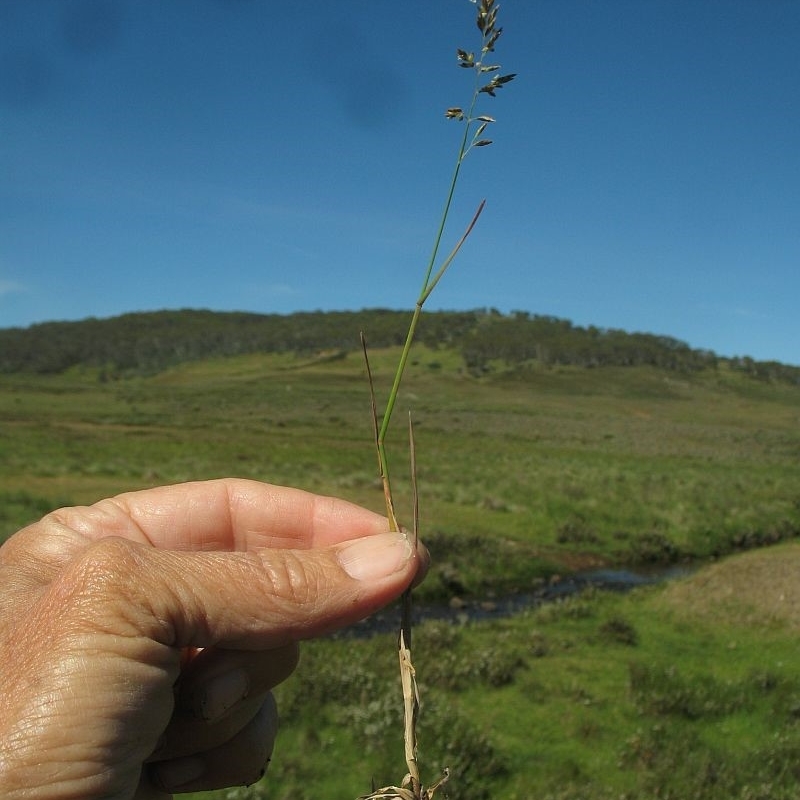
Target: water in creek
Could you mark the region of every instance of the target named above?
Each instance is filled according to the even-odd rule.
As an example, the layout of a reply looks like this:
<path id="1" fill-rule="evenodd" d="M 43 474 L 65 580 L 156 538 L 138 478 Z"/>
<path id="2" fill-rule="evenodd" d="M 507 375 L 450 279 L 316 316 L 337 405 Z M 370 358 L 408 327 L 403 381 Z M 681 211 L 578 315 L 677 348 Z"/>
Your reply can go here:
<path id="1" fill-rule="evenodd" d="M 448 604 L 414 604 L 414 623 L 429 620 L 441 620 L 458 623 L 506 617 L 537 606 L 577 594 L 588 588 L 624 592 L 635 588 L 659 583 L 691 574 L 692 568 L 684 565 L 659 568 L 645 571 L 607 568 L 580 572 L 545 583 L 528 592 L 519 592 L 511 595 L 477 600 L 462 600 L 456 597 Z M 399 614 L 396 605 L 380 611 L 366 620 L 338 633 L 336 637 L 361 637 L 398 630 Z"/>

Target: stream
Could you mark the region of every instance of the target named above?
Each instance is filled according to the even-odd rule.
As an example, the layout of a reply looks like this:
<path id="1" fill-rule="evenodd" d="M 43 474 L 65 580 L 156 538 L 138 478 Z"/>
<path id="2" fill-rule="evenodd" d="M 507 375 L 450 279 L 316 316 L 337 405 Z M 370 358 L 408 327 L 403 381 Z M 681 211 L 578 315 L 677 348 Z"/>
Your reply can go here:
<path id="1" fill-rule="evenodd" d="M 454 598 L 447 604 L 429 604 L 415 603 L 413 611 L 413 621 L 441 620 L 459 624 L 511 616 L 522 611 L 578 594 L 589 587 L 607 591 L 625 592 L 639 587 L 657 584 L 690 575 L 695 569 L 689 565 L 671 565 L 666 567 L 645 569 L 605 568 L 577 572 L 541 585 L 530 591 L 483 599 L 465 600 Z M 360 638 L 382 633 L 397 632 L 399 624 L 399 613 L 396 603 L 363 621 L 335 634 L 336 638 Z"/>

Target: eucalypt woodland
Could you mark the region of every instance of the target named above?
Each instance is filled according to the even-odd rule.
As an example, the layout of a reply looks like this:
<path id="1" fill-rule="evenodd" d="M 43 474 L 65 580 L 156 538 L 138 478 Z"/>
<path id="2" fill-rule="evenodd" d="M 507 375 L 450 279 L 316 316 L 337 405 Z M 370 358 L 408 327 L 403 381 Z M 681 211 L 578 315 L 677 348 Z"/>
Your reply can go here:
<path id="1" fill-rule="evenodd" d="M 390 530 L 401 531 L 395 514 L 385 440 L 398 395 L 400 386 L 423 306 L 467 239 L 483 209 L 485 201 L 481 202 L 466 230 L 437 268 L 439 252 L 461 168 L 467 153 L 473 149 L 491 144 L 491 139 L 485 138 L 487 127 L 496 121 L 493 117 L 478 112 L 478 101 L 482 96 L 496 97 L 496 93 L 514 78 L 515 74 L 500 74 L 500 65 L 487 62 L 503 31 L 497 24 L 499 5 L 493 0 L 469 0 L 477 6 L 477 26 L 482 37 L 478 53 L 461 49 L 456 50 L 459 67 L 472 70 L 475 77 L 473 92 L 466 111 L 460 107 L 449 107 L 445 113 L 446 117 L 464 123 L 464 131 L 431 254 L 382 418 L 379 424 L 372 376 L 363 335 L 362 341 L 369 380 L 376 447 Z M 358 800 L 374 800 L 390 798 L 401 800 L 432 800 L 437 791 L 450 778 L 450 770 L 445 767 L 436 781 L 427 786 L 422 784 L 417 756 L 417 722 L 420 708 L 416 675 L 411 656 L 411 632 L 412 622 L 411 589 L 407 589 L 402 598 L 398 651 L 403 700 L 405 757 L 407 772 L 399 786 L 387 786 L 362 796 Z M 409 436 L 413 499 L 413 537 L 415 546 L 418 536 L 418 507 L 416 477 L 416 460 L 413 427 L 409 413 Z"/>

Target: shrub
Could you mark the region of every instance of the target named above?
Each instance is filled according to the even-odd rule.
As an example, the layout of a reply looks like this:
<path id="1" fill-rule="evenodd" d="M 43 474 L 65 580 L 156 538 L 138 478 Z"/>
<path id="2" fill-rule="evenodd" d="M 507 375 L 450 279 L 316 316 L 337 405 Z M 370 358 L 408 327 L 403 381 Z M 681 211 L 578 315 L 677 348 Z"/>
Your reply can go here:
<path id="1" fill-rule="evenodd" d="M 635 646 L 638 642 L 638 636 L 636 628 L 622 617 L 616 616 L 608 620 L 600 626 L 600 632 L 604 639 L 613 642 L 631 646 Z"/>
<path id="2" fill-rule="evenodd" d="M 690 720 L 721 717 L 749 707 L 748 687 L 738 683 L 724 683 L 707 674 L 688 677 L 683 675 L 674 667 L 653 666 L 641 664 L 630 664 L 629 669 L 629 680 L 632 697 L 637 706 L 644 712 L 658 716 L 678 715 Z"/>

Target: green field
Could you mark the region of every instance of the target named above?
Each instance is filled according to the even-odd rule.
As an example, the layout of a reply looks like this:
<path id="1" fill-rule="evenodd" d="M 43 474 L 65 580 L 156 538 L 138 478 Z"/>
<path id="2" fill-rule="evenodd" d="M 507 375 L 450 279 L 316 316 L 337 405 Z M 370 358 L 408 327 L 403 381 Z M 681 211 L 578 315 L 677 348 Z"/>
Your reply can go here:
<path id="1" fill-rule="evenodd" d="M 592 566 L 695 561 L 788 541 L 768 551 L 791 561 L 800 529 L 800 387 L 754 379 L 727 366 L 684 373 L 650 367 L 536 367 L 470 375 L 455 352 L 416 347 L 397 410 L 414 410 L 423 536 L 434 557 L 433 571 L 419 592 L 420 601 L 447 600 L 453 593 L 476 598 L 529 589 L 550 576 Z M 759 611 L 724 618 L 714 604 L 693 615 L 702 593 L 679 598 L 671 585 L 620 596 L 593 592 L 509 619 L 458 626 L 435 622 L 420 626 L 414 648 L 423 696 L 421 762 L 429 780 L 446 764 L 454 770 L 447 795 L 454 798 L 796 798 L 800 781 L 800 683 L 796 620 Z M 334 494 L 381 510 L 365 373 L 360 356 L 338 352 L 329 356 L 248 355 L 182 364 L 151 375 L 110 380 L 101 369 L 77 367 L 57 375 L 0 374 L 0 538 L 58 505 L 89 503 L 114 492 L 172 482 L 234 474 Z M 352 797 L 402 777 L 403 761 L 394 635 L 309 643 L 296 677 L 279 690 L 285 723 L 268 779 L 253 789 L 210 795 L 219 798 Z M 400 518 L 408 519 L 407 450 L 402 414 L 389 442 Z M 388 347 L 371 356 L 379 392 L 387 391 L 398 352 Z"/>

